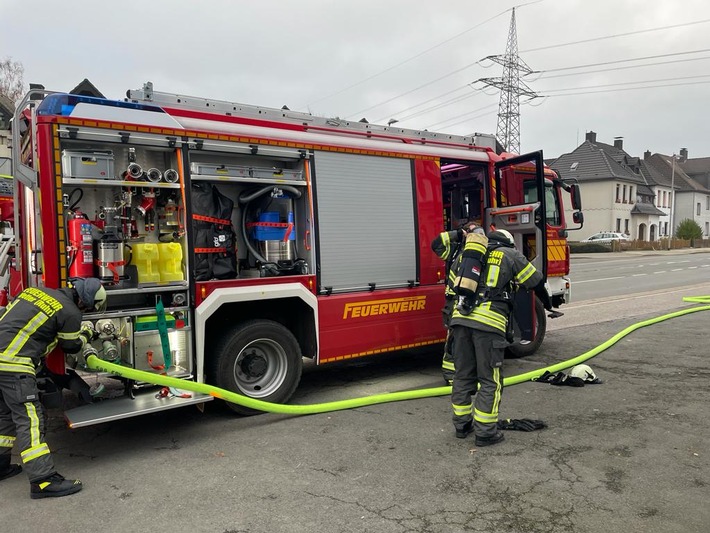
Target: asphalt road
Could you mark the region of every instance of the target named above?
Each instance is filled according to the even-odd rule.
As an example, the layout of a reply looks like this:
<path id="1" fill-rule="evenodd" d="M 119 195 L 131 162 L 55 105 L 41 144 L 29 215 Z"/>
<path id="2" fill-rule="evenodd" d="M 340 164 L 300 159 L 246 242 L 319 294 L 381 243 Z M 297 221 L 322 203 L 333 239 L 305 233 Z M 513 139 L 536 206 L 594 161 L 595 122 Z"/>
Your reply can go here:
<path id="1" fill-rule="evenodd" d="M 688 251 L 628 252 L 601 254 L 572 254 L 570 277 L 573 284 L 573 302 L 594 298 L 615 297 L 640 292 L 688 286 L 710 280 L 710 248 Z"/>
<path id="2" fill-rule="evenodd" d="M 710 522 L 710 412 L 707 408 L 710 361 L 707 350 L 709 310 L 667 320 L 635 331 L 589 362 L 605 384 L 575 388 L 528 382 L 505 389 L 501 416 L 545 419 L 549 428 L 533 433 L 507 432 L 504 443 L 490 448 L 475 448 L 472 439 L 454 439 L 449 400 L 445 396 L 304 417 L 272 415 L 236 418 L 215 401 L 202 412 L 188 408 L 71 431 L 53 412 L 48 439 L 61 473 L 82 478 L 86 488 L 76 495 L 54 500 L 30 501 L 27 480 L 21 476 L 2 482 L 0 531 L 16 532 L 34 530 L 132 532 L 158 530 L 230 533 L 323 532 L 544 532 L 707 533 Z M 552 323 L 541 351 L 531 358 L 505 361 L 505 375 L 514 375 L 582 354 L 634 323 L 695 305 L 681 301 L 681 291 L 640 293 L 621 299 L 587 299 Z M 438 352 L 425 351 L 323 368 L 308 366 L 294 403 L 311 403 L 439 385 Z M 710 294 L 710 283 L 696 285 L 696 294 Z M 582 325 L 567 317 L 589 312 Z"/>

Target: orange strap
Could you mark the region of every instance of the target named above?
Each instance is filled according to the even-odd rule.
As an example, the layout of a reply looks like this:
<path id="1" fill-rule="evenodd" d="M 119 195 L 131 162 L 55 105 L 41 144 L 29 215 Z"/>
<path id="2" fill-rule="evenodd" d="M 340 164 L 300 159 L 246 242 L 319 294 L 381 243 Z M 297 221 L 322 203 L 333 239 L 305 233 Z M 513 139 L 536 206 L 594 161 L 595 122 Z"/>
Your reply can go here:
<path id="1" fill-rule="evenodd" d="M 194 220 L 197 220 L 211 223 L 216 224 L 230 226 L 231 224 L 231 220 L 215 218 L 201 215 L 193 214 L 192 216 Z"/>
<path id="2" fill-rule="evenodd" d="M 195 247 L 194 252 L 198 254 L 215 253 L 226 253 L 227 251 L 226 247 L 220 247 L 218 248 L 196 248 Z"/>

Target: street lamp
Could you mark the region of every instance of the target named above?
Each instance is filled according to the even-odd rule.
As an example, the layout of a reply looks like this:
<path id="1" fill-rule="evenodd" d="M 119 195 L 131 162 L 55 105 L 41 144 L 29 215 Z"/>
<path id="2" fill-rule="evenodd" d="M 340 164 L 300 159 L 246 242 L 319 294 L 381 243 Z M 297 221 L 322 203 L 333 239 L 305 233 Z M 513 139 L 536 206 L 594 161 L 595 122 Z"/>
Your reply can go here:
<path id="1" fill-rule="evenodd" d="M 669 215 L 670 223 L 670 228 L 668 249 L 670 250 L 672 246 L 672 240 L 674 233 L 674 220 L 673 222 L 674 210 L 675 196 L 674 189 L 675 167 L 675 162 L 676 156 L 674 153 L 671 158 L 672 171 L 671 178 L 671 198 Z"/>

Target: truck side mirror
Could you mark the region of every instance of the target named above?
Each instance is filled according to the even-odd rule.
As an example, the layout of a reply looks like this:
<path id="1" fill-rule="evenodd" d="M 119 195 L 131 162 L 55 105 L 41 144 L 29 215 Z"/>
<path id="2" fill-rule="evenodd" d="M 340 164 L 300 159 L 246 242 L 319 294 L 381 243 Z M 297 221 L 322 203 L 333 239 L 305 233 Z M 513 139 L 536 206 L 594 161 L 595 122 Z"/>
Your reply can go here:
<path id="1" fill-rule="evenodd" d="M 578 184 L 571 184 L 570 187 L 570 193 L 572 206 L 573 210 L 577 210 L 578 211 L 582 209 L 581 196 L 579 186 Z"/>
<path id="2" fill-rule="evenodd" d="M 584 221 L 584 217 L 582 212 L 580 211 L 577 211 L 573 212 L 573 223 L 582 225 Z"/>

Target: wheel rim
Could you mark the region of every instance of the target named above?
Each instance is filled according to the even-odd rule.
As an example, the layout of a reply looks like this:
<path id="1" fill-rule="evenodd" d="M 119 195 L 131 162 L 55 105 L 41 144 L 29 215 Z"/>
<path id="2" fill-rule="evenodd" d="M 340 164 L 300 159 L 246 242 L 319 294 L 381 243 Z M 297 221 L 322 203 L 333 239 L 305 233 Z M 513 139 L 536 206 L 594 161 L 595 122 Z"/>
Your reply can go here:
<path id="1" fill-rule="evenodd" d="M 281 387 L 287 374 L 287 359 L 286 352 L 280 344 L 271 339 L 264 338 L 251 341 L 238 353 L 234 367 L 234 379 L 240 392 L 252 398 L 262 398 L 271 395 Z"/>

